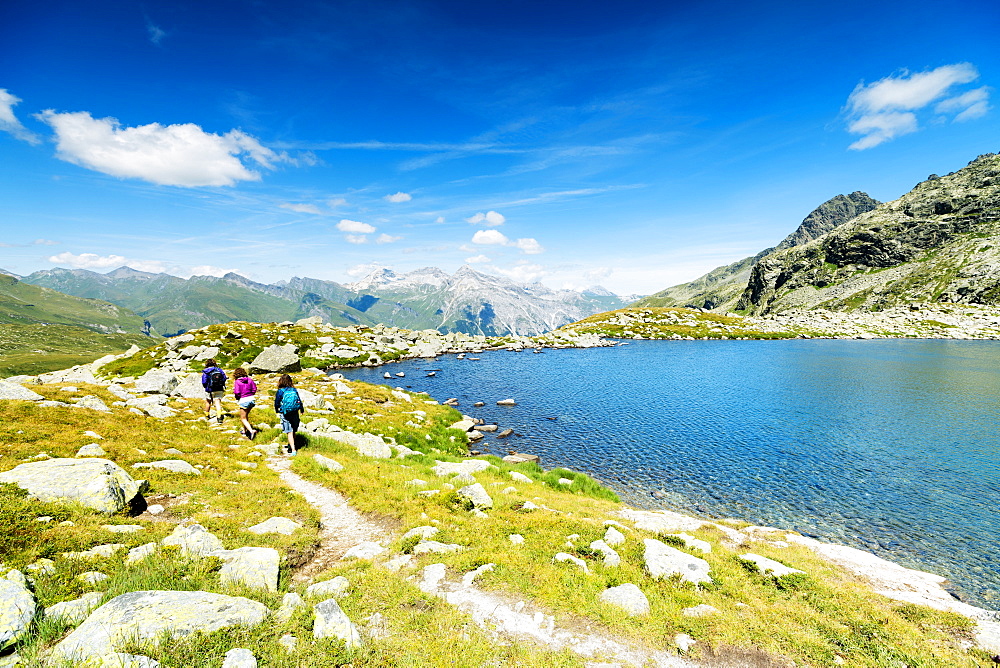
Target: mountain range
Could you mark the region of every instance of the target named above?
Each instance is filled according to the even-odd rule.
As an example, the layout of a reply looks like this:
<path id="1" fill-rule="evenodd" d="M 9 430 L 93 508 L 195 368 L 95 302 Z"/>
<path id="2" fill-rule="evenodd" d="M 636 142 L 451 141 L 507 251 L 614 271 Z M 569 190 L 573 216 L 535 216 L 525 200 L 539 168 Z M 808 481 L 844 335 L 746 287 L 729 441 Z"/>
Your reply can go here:
<path id="1" fill-rule="evenodd" d="M 400 274 L 380 268 L 357 282 L 344 284 L 318 279 L 297 277 L 274 284 L 259 283 L 232 272 L 222 277 L 197 276 L 186 279 L 162 273 L 150 273 L 122 267 L 105 274 L 79 269 L 55 269 L 36 272 L 22 279 L 26 283 L 47 287 L 70 295 L 103 300 L 130 309 L 144 318 L 150 328 L 169 336 L 210 324 L 229 321 L 272 322 L 319 316 L 333 325 L 366 325 L 383 324 L 412 329 L 431 329 L 490 335 L 530 335 L 542 333 L 599 312 L 623 307 L 627 301 L 597 286 L 581 292 L 569 290 L 553 290 L 538 283 L 528 285 L 476 271 L 465 265 L 452 275 L 433 267 Z"/>

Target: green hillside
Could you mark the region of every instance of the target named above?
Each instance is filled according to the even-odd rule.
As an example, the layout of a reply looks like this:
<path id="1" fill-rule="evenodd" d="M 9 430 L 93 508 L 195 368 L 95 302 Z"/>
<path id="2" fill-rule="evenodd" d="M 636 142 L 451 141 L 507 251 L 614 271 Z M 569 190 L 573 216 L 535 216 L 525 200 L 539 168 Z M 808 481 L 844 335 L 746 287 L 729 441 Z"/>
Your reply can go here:
<path id="1" fill-rule="evenodd" d="M 159 340 L 149 329 L 144 319 L 129 310 L 103 301 L 70 296 L 51 289 L 25 283 L 10 275 L 0 274 L 0 346 L 0 375 L 5 376 L 27 373 L 36 374 L 91 361 L 106 354 L 122 352 L 134 344 L 145 348 Z"/>

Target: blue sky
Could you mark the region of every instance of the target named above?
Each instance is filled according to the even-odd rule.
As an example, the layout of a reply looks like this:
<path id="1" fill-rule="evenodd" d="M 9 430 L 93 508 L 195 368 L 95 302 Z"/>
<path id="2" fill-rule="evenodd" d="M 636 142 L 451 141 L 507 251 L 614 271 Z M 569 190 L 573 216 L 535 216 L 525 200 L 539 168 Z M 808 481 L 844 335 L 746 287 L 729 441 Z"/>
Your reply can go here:
<path id="1" fill-rule="evenodd" d="M 347 282 L 380 265 L 401 272 L 432 265 L 451 272 L 467 262 L 479 270 L 560 288 L 599 284 L 619 293 L 651 293 L 776 244 L 814 207 L 836 194 L 862 190 L 880 200 L 894 200 L 930 174 L 957 170 L 982 153 L 1000 151 L 1000 8 L 994 0 L 939 2 L 378 2 L 5 2 L 0 10 L 0 267 L 18 274 L 59 266 L 107 271 L 121 265 L 184 276 L 234 271 L 267 283 L 300 275 Z"/>

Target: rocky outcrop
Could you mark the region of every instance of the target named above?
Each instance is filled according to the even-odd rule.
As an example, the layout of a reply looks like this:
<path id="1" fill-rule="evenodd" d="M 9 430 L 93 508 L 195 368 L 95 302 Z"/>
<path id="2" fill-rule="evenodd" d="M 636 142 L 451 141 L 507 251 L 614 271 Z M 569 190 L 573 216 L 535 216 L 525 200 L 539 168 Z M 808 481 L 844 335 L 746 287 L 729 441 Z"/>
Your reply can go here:
<path id="1" fill-rule="evenodd" d="M 27 631 L 36 612 L 36 604 L 34 596 L 21 580 L 21 578 L 11 577 L 9 573 L 7 578 L 0 578 L 0 652 L 16 643 Z M 10 571 L 19 575 L 20 571 Z"/>
<path id="2" fill-rule="evenodd" d="M 297 347 L 291 343 L 284 345 L 271 345 L 258 354 L 250 364 L 248 370 L 250 374 L 265 373 L 289 373 L 301 371 L 300 357 L 296 354 Z"/>
<path id="3" fill-rule="evenodd" d="M 58 458 L 35 462 L 25 463 L 0 474 L 0 482 L 14 483 L 26 490 L 33 496 L 43 501 L 74 501 L 104 513 L 116 513 L 134 504 L 142 503 L 141 493 L 148 487 L 147 481 L 133 479 L 126 471 L 113 462 L 99 458 L 78 459 Z"/>
<path id="4" fill-rule="evenodd" d="M 863 192 L 854 192 L 848 195 L 838 195 L 825 202 L 807 215 L 797 228 L 775 247 L 763 250 L 754 256 L 748 257 L 726 266 L 719 267 L 691 282 L 674 286 L 636 302 L 634 306 L 684 306 L 724 312 L 734 308 L 747 286 L 754 266 L 763 259 L 783 250 L 804 244 L 834 229 L 859 215 L 875 208 L 880 203 Z"/>
<path id="5" fill-rule="evenodd" d="M 53 649 L 52 658 L 56 660 L 83 662 L 120 650 L 131 642 L 157 643 L 163 636 L 184 637 L 196 632 L 208 633 L 233 626 L 254 626 L 262 622 L 269 612 L 265 605 L 249 599 L 199 591 L 136 591 L 117 596 L 97 609 L 76 629 Z"/>
<path id="6" fill-rule="evenodd" d="M 797 308 L 823 308 L 837 310 L 880 310 L 897 305 L 928 302 L 1000 304 L 1000 156 L 987 153 L 955 173 L 942 177 L 933 175 L 898 200 L 886 203 L 842 226 L 799 247 L 777 253 L 756 263 L 737 308 L 757 314 Z"/>

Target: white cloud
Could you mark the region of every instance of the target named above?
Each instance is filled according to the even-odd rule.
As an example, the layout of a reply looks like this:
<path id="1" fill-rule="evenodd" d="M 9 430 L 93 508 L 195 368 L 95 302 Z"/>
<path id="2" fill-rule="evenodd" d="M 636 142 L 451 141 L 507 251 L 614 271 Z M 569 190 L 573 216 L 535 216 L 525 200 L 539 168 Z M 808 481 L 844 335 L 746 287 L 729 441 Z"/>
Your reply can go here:
<path id="1" fill-rule="evenodd" d="M 48 261 L 55 264 L 66 265 L 76 268 L 90 269 L 119 267 L 124 265 L 127 259 L 123 256 L 117 255 L 100 256 L 93 253 L 82 253 L 77 255 L 69 252 L 65 252 L 57 255 L 49 256 Z"/>
<path id="2" fill-rule="evenodd" d="M 544 252 L 544 248 L 533 238 L 520 238 L 510 245 L 517 248 L 526 254 L 532 255 Z"/>
<path id="3" fill-rule="evenodd" d="M 38 136 L 27 129 L 16 117 L 13 111 L 13 107 L 17 105 L 21 100 L 4 89 L 0 89 L 0 130 L 10 133 L 16 138 L 32 144 L 39 144 L 41 141 Z"/>
<path id="4" fill-rule="evenodd" d="M 446 220 L 444 216 L 438 216 L 435 220 L 435 222 L 439 224 L 442 223 L 446 222 Z"/>
<path id="5" fill-rule="evenodd" d="M 491 259 L 487 256 L 483 254 L 480 254 L 475 256 L 469 257 L 465 259 L 465 264 L 490 263 Z"/>
<path id="6" fill-rule="evenodd" d="M 608 267 L 598 267 L 587 271 L 583 273 L 584 278 L 589 281 L 598 281 L 603 280 L 611 276 L 614 270 Z"/>
<path id="7" fill-rule="evenodd" d="M 32 242 L 34 246 L 35 245 L 47 245 L 51 246 L 60 244 L 59 242 L 43 238 L 39 238 Z"/>
<path id="8" fill-rule="evenodd" d="M 349 243 L 358 245 L 367 243 L 368 239 L 366 235 L 360 234 L 348 234 L 344 237 Z"/>
<path id="9" fill-rule="evenodd" d="M 475 244 L 484 245 L 508 245 L 510 242 L 508 238 L 497 230 L 479 230 L 474 235 L 471 241 Z"/>
<path id="10" fill-rule="evenodd" d="M 54 264 L 84 269 L 109 269 L 127 266 L 137 270 L 158 273 L 165 271 L 165 264 L 159 261 L 129 259 L 119 255 L 114 254 L 103 256 L 92 253 L 75 254 L 68 252 L 48 257 L 48 261 Z"/>
<path id="11" fill-rule="evenodd" d="M 397 193 L 385 196 L 385 200 L 392 203 L 399 203 L 406 202 L 412 200 L 412 196 L 406 193 L 401 192 L 397 192 Z"/>
<path id="12" fill-rule="evenodd" d="M 363 234 L 367 234 L 375 232 L 377 229 L 373 226 L 362 222 L 346 219 L 342 219 L 337 225 L 337 229 L 343 232 Z"/>
<path id="13" fill-rule="evenodd" d="M 188 277 L 193 276 L 209 276 L 222 278 L 221 277 L 228 273 L 234 272 L 234 270 L 226 269 L 210 265 L 200 265 L 192 267 L 187 271 Z"/>
<path id="14" fill-rule="evenodd" d="M 384 244 L 393 243 L 402 239 L 402 236 L 392 236 L 388 234 L 384 233 L 375 239 L 375 244 Z"/>
<path id="15" fill-rule="evenodd" d="M 464 219 L 471 224 L 481 224 L 487 227 L 496 227 L 504 224 L 506 220 L 502 214 L 492 210 L 486 213 L 479 212 L 471 217 Z"/>
<path id="16" fill-rule="evenodd" d="M 58 158 L 112 176 L 141 179 L 156 184 L 188 187 L 233 185 L 239 181 L 258 181 L 262 177 L 243 163 L 249 159 L 261 167 L 273 170 L 273 162 L 288 160 L 286 156 L 277 154 L 259 143 L 257 139 L 238 130 L 232 130 L 224 135 L 209 133 L 192 123 L 164 126 L 157 123 L 133 127 L 124 127 L 114 118 L 95 119 L 87 112 L 58 113 L 48 109 L 36 116 L 52 127 L 56 135 Z"/>
<path id="17" fill-rule="evenodd" d="M 287 209 L 295 212 L 302 213 L 321 215 L 321 211 L 317 206 L 309 204 L 282 203 L 279 208 Z"/>
<path id="18" fill-rule="evenodd" d="M 335 209 L 347 205 L 347 200 L 343 198 L 336 198 L 330 199 L 327 203 L 329 207 Z"/>
<path id="19" fill-rule="evenodd" d="M 498 272 L 519 283 L 533 283 L 538 281 L 550 273 L 539 264 L 521 263 L 509 269 L 495 268 Z"/>
<path id="20" fill-rule="evenodd" d="M 859 83 L 848 99 L 848 132 L 864 135 L 849 146 L 852 150 L 862 150 L 873 147 L 900 136 L 914 132 L 918 129 L 918 119 L 916 113 L 949 94 L 955 86 L 971 83 L 979 78 L 979 73 L 971 63 L 959 63 L 939 67 L 933 70 L 912 74 L 905 70 L 898 75 L 886 77 L 871 84 Z M 947 99 L 937 104 L 934 110 L 939 114 L 956 113 L 955 121 L 970 120 L 984 115 L 988 110 L 988 87 L 983 87 Z"/>

